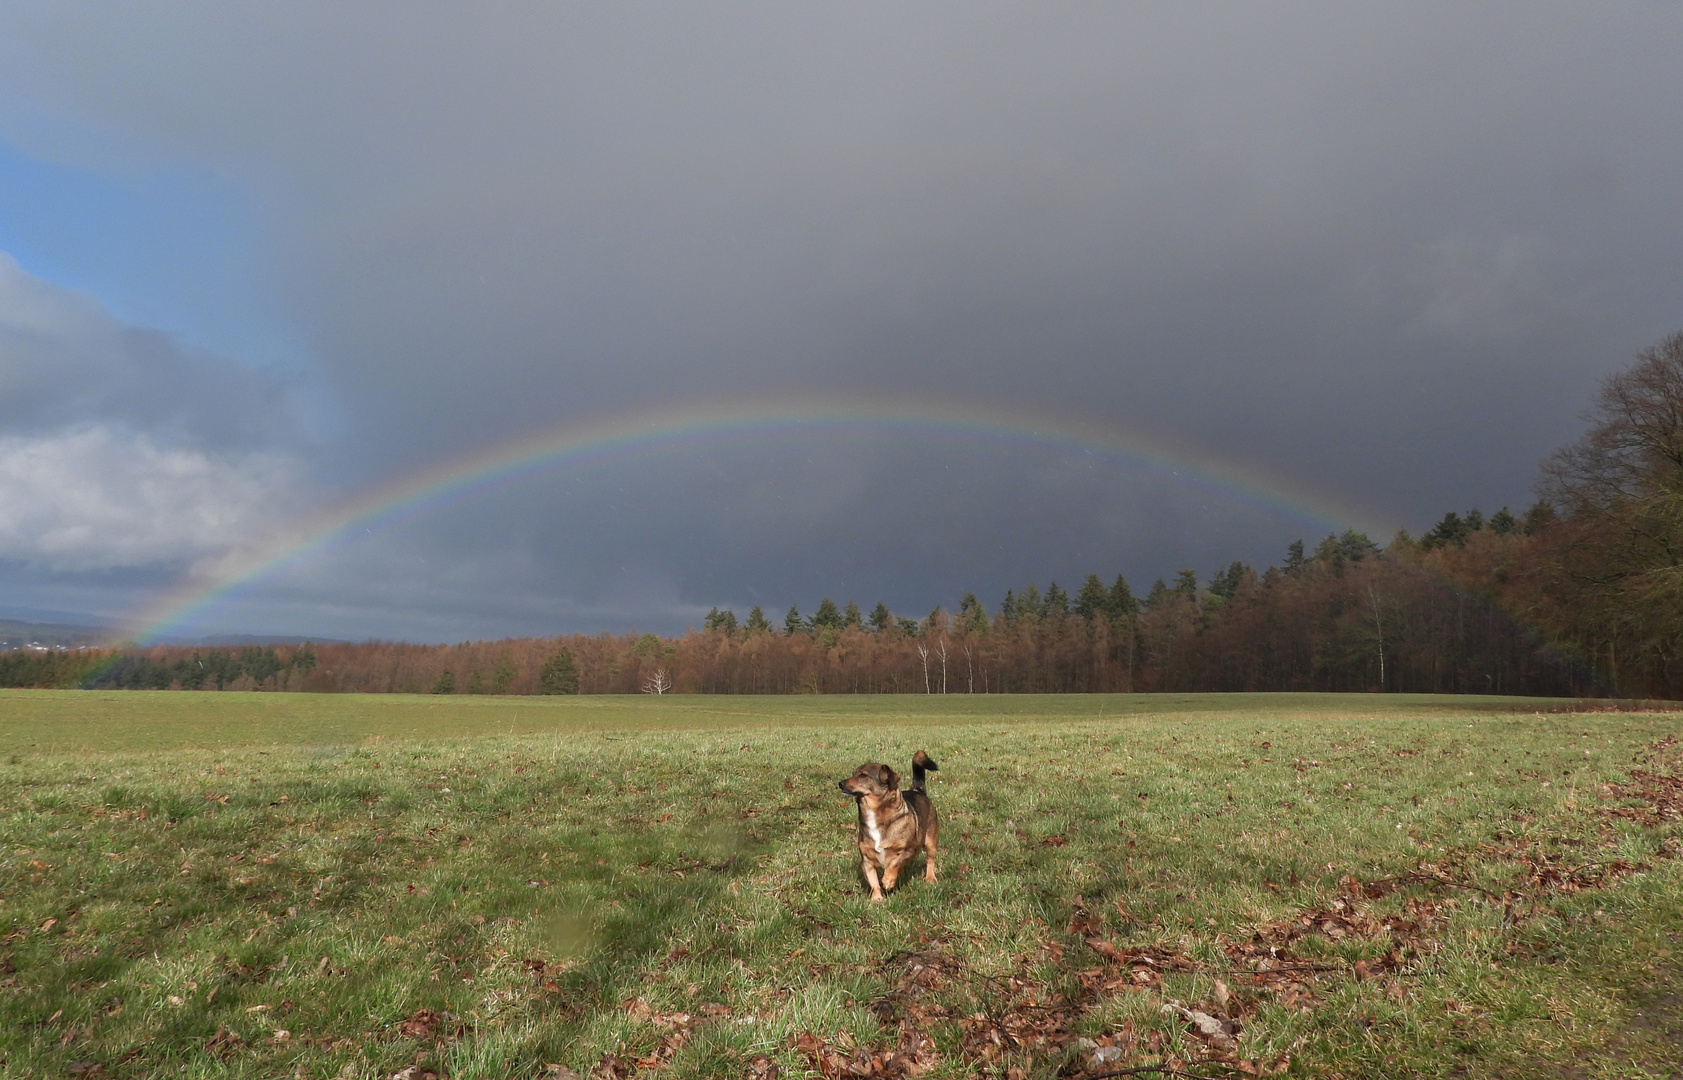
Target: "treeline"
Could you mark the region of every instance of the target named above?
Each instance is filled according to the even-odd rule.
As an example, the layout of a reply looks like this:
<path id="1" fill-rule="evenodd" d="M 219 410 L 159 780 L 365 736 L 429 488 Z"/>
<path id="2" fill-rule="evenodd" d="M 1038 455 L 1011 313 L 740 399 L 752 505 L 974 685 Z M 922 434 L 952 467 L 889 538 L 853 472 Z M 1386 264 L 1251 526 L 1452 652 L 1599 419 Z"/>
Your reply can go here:
<path id="1" fill-rule="evenodd" d="M 1360 532 L 1327 537 L 1312 551 L 1293 543 L 1280 566 L 1258 571 L 1233 562 L 1203 582 L 1190 569 L 1136 597 L 1126 580 L 1089 575 L 1073 595 L 1055 583 L 1008 591 L 991 612 L 973 594 L 919 619 L 897 616 L 881 603 L 869 614 L 826 600 L 808 615 L 792 607 L 775 627 L 757 607 L 744 618 L 715 608 L 699 629 L 671 639 L 652 635 L 586 635 L 435 646 L 385 642 L 219 650 L 163 646 L 107 653 L 11 654 L 0 658 L 0 682 L 10 686 L 454 694 L 617 693 L 1057 693 L 1064 692 L 1342 690 L 1602 695 L 1619 689 L 1582 656 L 1505 613 L 1494 594 L 1474 588 L 1527 561 L 1551 523 L 1541 506 L 1519 523 L 1509 513 L 1451 515 L 1417 542 L 1402 534 L 1382 551 Z"/>
<path id="2" fill-rule="evenodd" d="M 0 686 L 31 688 L 239 690 L 248 689 L 288 690 L 305 688 L 294 676 L 307 674 L 317 664 L 313 645 L 307 644 L 278 653 L 274 647 L 247 646 L 227 649 L 74 650 L 0 653 Z"/>
<path id="3" fill-rule="evenodd" d="M 678 637 L 587 635 L 434 646 L 379 642 L 217 650 L 161 647 L 106 652 L 0 654 L 2 685 L 491 694 L 576 693 L 966 693 L 1319 690 L 1683 698 L 1683 333 L 1667 339 L 1603 385 L 1586 436 L 1544 462 L 1541 499 L 1525 513 L 1449 513 L 1418 539 L 1401 532 L 1383 547 L 1357 531 L 1290 546 L 1280 564 L 1260 571 L 1235 561 L 1203 580 L 1190 568 L 1137 596 L 1125 579 L 1089 575 L 1072 594 L 1055 583 L 1009 590 L 991 610 L 972 594 L 920 618 L 824 600 L 809 615 L 792 606 L 775 625 L 761 609 L 709 611 L 702 627 Z"/>

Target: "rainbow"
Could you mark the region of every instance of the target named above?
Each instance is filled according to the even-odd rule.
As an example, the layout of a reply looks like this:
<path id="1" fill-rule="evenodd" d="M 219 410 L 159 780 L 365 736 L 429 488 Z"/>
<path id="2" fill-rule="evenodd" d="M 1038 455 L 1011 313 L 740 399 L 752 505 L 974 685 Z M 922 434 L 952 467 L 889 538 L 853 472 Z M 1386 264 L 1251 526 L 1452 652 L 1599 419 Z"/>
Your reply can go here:
<path id="1" fill-rule="evenodd" d="M 445 504 L 561 467 L 678 450 L 689 445 L 827 433 L 858 434 L 884 433 L 1021 448 L 1044 454 L 1085 456 L 1132 470 L 1158 471 L 1240 501 L 1307 520 L 1320 529 L 1360 528 L 1379 538 L 1390 532 L 1380 515 L 1324 494 L 1278 471 L 1188 445 L 1160 434 L 1121 428 L 1079 416 L 973 402 L 893 402 L 830 398 L 825 400 L 761 398 L 747 401 L 690 403 L 641 409 L 573 422 L 514 438 L 396 478 L 344 498 L 292 523 L 258 545 L 237 550 L 198 570 L 129 620 L 139 642 L 152 642 L 266 582 L 301 560 Z"/>

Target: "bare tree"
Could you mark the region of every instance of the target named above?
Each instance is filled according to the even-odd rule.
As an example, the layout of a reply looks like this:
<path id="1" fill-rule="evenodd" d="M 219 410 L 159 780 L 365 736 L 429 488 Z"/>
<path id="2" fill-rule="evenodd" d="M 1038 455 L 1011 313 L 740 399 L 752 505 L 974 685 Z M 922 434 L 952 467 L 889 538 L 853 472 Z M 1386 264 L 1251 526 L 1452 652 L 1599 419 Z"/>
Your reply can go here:
<path id="1" fill-rule="evenodd" d="M 663 694 L 673 686 L 664 668 L 656 668 L 652 675 L 643 682 L 641 690 L 645 693 L 659 695 Z"/>
<path id="2" fill-rule="evenodd" d="M 1379 671 L 1379 690 L 1383 693 L 1385 689 L 1385 662 L 1384 639 L 1380 606 L 1376 591 L 1369 585 L 1368 590 L 1373 612 L 1378 655 Z"/>
<path id="3" fill-rule="evenodd" d="M 938 640 L 938 653 L 941 665 L 941 681 L 943 694 L 947 694 L 947 669 L 948 651 L 946 639 L 944 635 Z"/>
<path id="4" fill-rule="evenodd" d="M 1683 333 L 1677 333 L 1639 354 L 1634 366 L 1605 380 L 1595 407 L 1586 417 L 1593 425 L 1579 442 L 1556 452 L 1543 466 L 1542 494 L 1569 513 L 1617 510 L 1656 496 L 1678 498 L 1683 477 Z"/>
<path id="5" fill-rule="evenodd" d="M 1545 534 L 1556 551 L 1556 588 L 1573 614 L 1569 634 L 1619 678 L 1618 666 L 1646 672 L 1655 689 L 1675 683 L 1683 653 L 1683 626 L 1675 614 L 1683 608 L 1683 332 L 1639 353 L 1633 366 L 1606 379 L 1588 419 L 1592 426 L 1576 443 L 1558 451 L 1544 462 L 1540 492 L 1566 519 Z"/>
<path id="6" fill-rule="evenodd" d="M 926 694 L 932 693 L 928 665 L 929 650 L 926 644 L 919 640 L 915 646 L 923 665 L 923 671 L 926 689 Z"/>
<path id="7" fill-rule="evenodd" d="M 966 638 L 963 647 L 967 668 L 967 693 L 974 694 L 974 671 L 972 643 Z"/>
<path id="8" fill-rule="evenodd" d="M 1123 624 L 1124 640 L 1123 658 L 1125 667 L 1124 692 L 1134 693 L 1135 652 L 1137 643 L 1137 623 L 1135 615 L 1129 615 Z"/>

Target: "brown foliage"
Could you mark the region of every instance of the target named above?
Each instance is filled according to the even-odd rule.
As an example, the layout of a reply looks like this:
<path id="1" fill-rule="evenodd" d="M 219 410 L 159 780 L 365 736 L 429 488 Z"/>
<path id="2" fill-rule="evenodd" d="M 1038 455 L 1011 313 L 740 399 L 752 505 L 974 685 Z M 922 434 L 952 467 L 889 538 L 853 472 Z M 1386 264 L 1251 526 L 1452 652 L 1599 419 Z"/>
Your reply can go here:
<path id="1" fill-rule="evenodd" d="M 1230 599 L 1192 598 L 1174 591 L 1126 622 L 1061 613 L 979 623 L 936 618 L 913 637 L 894 626 L 878 633 L 857 626 L 808 634 L 714 629 L 664 639 L 651 635 L 578 635 L 439 645 L 383 642 L 317 644 L 313 668 L 287 668 L 261 686 L 237 682 L 228 688 L 380 693 L 433 692 L 449 671 L 455 693 L 537 694 L 541 668 L 564 647 L 571 652 L 583 694 L 638 693 L 659 668 L 677 693 L 792 694 L 941 692 L 1024 693 L 1167 691 L 1349 691 L 1518 693 L 1580 695 L 1606 689 L 1586 664 L 1506 612 L 1529 610 L 1540 624 L 1551 614 L 1537 574 L 1526 572 L 1542 540 L 1481 531 L 1463 545 L 1374 556 L 1336 566 L 1312 559 L 1297 571 L 1246 577 Z M 168 665 L 210 650 L 160 646 L 135 654 Z M 298 650 L 281 648 L 283 663 Z"/>

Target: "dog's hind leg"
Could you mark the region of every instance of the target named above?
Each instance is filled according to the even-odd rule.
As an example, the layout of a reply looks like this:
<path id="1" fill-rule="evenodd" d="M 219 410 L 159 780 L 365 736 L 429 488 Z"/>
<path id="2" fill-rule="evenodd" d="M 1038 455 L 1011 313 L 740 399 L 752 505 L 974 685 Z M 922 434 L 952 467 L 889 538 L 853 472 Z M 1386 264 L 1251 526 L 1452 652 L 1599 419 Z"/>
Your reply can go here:
<path id="1" fill-rule="evenodd" d="M 926 857 L 925 880 L 929 882 L 935 882 L 937 878 L 936 858 L 937 846 L 937 832 L 933 827 L 926 831 L 924 839 L 924 846 Z"/>

